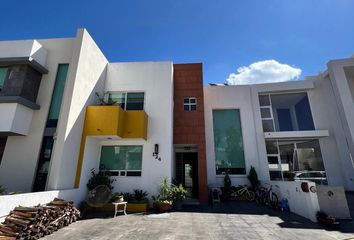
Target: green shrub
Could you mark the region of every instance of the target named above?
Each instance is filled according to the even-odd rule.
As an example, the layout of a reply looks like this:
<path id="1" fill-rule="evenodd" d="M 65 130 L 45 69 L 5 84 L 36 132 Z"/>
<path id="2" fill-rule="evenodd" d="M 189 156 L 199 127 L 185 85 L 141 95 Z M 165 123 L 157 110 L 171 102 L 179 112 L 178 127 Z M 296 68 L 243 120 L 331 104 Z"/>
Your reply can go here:
<path id="1" fill-rule="evenodd" d="M 132 190 L 134 191 L 134 200 L 137 202 L 142 202 L 147 201 L 148 192 L 147 194 L 147 192 L 140 189 L 136 189 Z"/>
<path id="2" fill-rule="evenodd" d="M 0 186 L 0 195 L 1 195 L 5 194 L 6 190 L 6 188 L 1 185 Z"/>
<path id="3" fill-rule="evenodd" d="M 87 184 L 88 191 L 89 190 L 91 190 L 100 185 L 106 185 L 111 191 L 114 188 L 112 184 L 115 180 L 116 179 L 111 179 L 109 175 L 108 175 L 104 172 L 105 171 L 96 173 L 97 172 L 93 169 L 91 169 L 91 175 L 92 175 Z"/>
<path id="4" fill-rule="evenodd" d="M 259 184 L 259 181 L 257 173 L 254 167 L 252 165 L 248 175 L 248 178 L 250 182 L 253 189 L 257 188 Z"/>

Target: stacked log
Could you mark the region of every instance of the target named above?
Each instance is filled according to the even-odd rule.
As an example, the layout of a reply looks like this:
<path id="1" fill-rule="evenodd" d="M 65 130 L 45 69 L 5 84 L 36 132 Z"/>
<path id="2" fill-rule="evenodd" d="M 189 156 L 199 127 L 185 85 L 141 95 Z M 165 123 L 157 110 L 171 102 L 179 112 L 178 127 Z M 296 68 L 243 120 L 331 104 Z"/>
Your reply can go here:
<path id="1" fill-rule="evenodd" d="M 78 209 L 76 209 L 72 201 L 66 201 L 62 199 L 56 198 L 54 200 L 44 205 L 40 205 L 33 207 L 15 207 L 5 219 L 5 220 L 0 226 L 0 240 L 20 239 L 27 240 L 38 239 L 53 232 L 78 220 L 80 213 Z"/>

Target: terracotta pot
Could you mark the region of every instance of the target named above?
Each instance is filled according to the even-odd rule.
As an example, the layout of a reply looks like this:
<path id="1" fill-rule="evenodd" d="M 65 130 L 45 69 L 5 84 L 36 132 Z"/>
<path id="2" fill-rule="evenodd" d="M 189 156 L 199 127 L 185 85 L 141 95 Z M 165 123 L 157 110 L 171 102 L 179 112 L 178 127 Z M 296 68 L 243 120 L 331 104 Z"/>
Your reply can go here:
<path id="1" fill-rule="evenodd" d="M 158 212 L 166 212 L 172 209 L 172 204 L 160 202 L 156 202 L 155 205 Z"/>
<path id="2" fill-rule="evenodd" d="M 117 196 L 115 202 L 123 202 L 124 200 L 124 196 Z"/>

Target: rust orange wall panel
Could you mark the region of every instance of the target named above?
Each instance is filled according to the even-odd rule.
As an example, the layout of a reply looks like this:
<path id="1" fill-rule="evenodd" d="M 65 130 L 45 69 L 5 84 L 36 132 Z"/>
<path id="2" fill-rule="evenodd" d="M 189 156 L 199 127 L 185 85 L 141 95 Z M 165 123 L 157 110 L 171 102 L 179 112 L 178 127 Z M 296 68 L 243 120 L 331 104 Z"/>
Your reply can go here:
<path id="1" fill-rule="evenodd" d="M 199 199 L 202 204 L 207 204 L 208 200 L 207 173 L 205 143 L 205 133 L 204 110 L 203 87 L 203 72 L 201 63 L 195 64 L 174 64 L 174 144 L 196 144 L 198 148 L 198 167 L 199 189 Z M 183 102 L 186 97 L 197 97 L 197 106 L 196 111 L 185 111 Z"/>

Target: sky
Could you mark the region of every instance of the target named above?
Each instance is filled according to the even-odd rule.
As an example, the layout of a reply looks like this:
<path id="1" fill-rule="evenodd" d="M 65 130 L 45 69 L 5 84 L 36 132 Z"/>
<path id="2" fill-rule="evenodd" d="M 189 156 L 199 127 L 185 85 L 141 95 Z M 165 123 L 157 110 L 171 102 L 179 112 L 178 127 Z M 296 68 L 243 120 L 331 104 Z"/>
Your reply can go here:
<path id="1" fill-rule="evenodd" d="M 47 0 L 25 1 L 12 0 L 2 2 L 0 20 L 0 40 L 36 39 L 45 38 L 74 37 L 78 28 L 86 28 L 110 62 L 141 61 L 172 61 L 176 63 L 188 63 L 199 62 L 203 63 L 204 83 L 215 83 L 246 84 L 303 79 L 306 76 L 314 75 L 326 69 L 326 64 L 330 59 L 346 58 L 354 55 L 354 0 L 221 0 L 217 1 L 205 0 L 107 0 L 103 1 L 79 0 L 69 0 L 51 1 Z"/>

